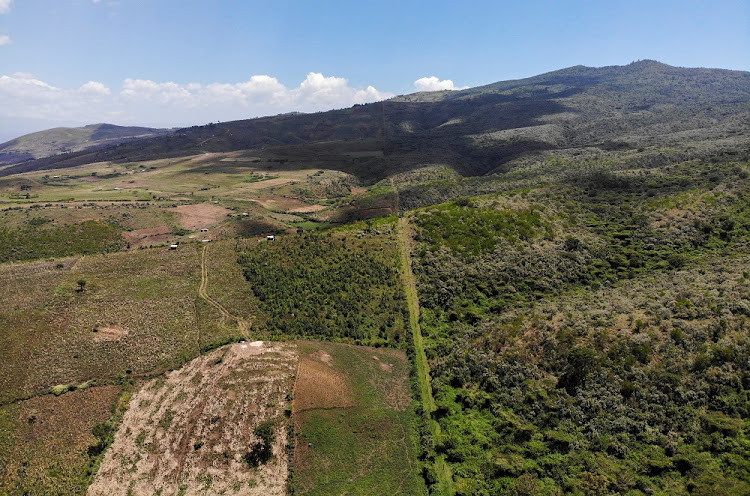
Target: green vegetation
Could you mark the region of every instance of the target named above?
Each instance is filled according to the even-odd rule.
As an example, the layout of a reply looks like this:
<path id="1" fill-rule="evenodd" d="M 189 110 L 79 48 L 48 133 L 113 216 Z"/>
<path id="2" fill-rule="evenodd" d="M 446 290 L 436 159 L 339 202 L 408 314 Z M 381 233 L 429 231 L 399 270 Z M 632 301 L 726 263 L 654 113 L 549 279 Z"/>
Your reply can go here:
<path id="1" fill-rule="evenodd" d="M 371 348 L 323 342 L 299 342 L 300 366 L 295 395 L 293 417 L 297 439 L 290 483 L 293 494 L 327 495 L 332 494 L 398 494 L 421 495 L 427 492 L 421 475 L 417 455 L 419 447 L 416 431 L 415 401 L 411 399 L 407 385 L 408 365 L 403 352 L 384 348 Z"/>
<path id="2" fill-rule="evenodd" d="M 500 210 L 493 208 L 475 208 L 468 198 L 463 198 L 450 205 L 426 211 L 419 216 L 420 236 L 431 246 L 444 246 L 449 248 L 454 254 L 472 258 L 484 253 L 492 252 L 500 240 L 514 243 L 537 237 L 546 226 L 538 209 L 520 210 Z"/>
<path id="3" fill-rule="evenodd" d="M 77 225 L 40 227 L 44 224 L 35 223 L 25 227 L 14 229 L 0 227 L 0 262 L 36 259 L 41 258 L 70 256 L 76 254 L 85 254 L 104 253 L 121 249 L 124 245 L 120 229 L 108 223 L 90 220 Z"/>
<path id="4" fill-rule="evenodd" d="M 258 467 L 259 464 L 266 463 L 272 456 L 272 449 L 275 438 L 275 424 L 274 420 L 266 420 L 258 425 L 253 431 L 258 440 L 251 446 L 249 451 L 243 456 L 243 460 L 252 467 Z"/>
<path id="5" fill-rule="evenodd" d="M 444 454 L 452 467 L 457 494 L 504 494 L 703 493 L 721 488 L 729 495 L 750 491 L 750 474 L 747 425 L 750 390 L 744 378 L 748 372 L 748 248 L 748 184 L 739 180 L 746 164 L 692 164 L 665 169 L 663 174 L 595 171 L 535 189 L 469 200 L 467 206 L 448 204 L 416 213 L 417 260 L 423 329 L 442 434 L 435 441 L 435 455 Z M 512 227 L 527 235 L 519 235 L 493 219 L 507 215 L 507 206 L 516 204 L 517 216 L 539 211 L 544 215 Z M 677 194 L 690 187 L 691 195 Z"/>
<path id="6" fill-rule="evenodd" d="M 396 240 L 392 234 L 370 235 L 359 238 L 350 233 L 305 234 L 279 237 L 275 242 L 265 242 L 241 254 L 240 263 L 265 318 L 257 324 L 256 329 L 275 339 L 287 337 L 310 337 L 370 345 L 387 345 L 401 347 L 405 345 L 408 316 L 397 270 L 398 256 Z"/>
<path id="7" fill-rule="evenodd" d="M 167 381 L 165 373 L 210 350 L 238 340 L 309 338 L 348 343 L 302 342 L 294 390 L 264 404 L 278 424 L 262 424 L 236 454 L 211 452 L 212 438 L 201 434 L 172 446 L 184 452 L 216 457 L 220 464 L 261 472 L 269 468 L 271 442 L 281 443 L 283 421 L 294 424 L 287 448 L 294 446 L 290 487 L 297 493 L 424 494 L 750 494 L 750 299 L 750 165 L 748 161 L 750 96 L 746 73 L 670 67 L 644 60 L 624 67 L 570 69 L 463 91 L 427 93 L 326 113 L 281 116 L 183 129 L 162 138 L 71 153 L 1 168 L 0 192 L 0 493 L 82 493 L 100 464 L 129 399 L 122 385 Z M 147 399 L 161 414 L 150 426 L 174 436 L 183 395 L 168 408 Z M 218 351 L 204 365 L 236 372 L 236 361 Z M 141 430 L 126 433 L 144 454 L 153 448 Z M 220 486 L 218 475 L 197 474 L 203 491 Z M 26 160 L 37 151 L 12 149 L 0 161 Z M 116 139 L 122 129 L 85 129 L 103 139 Z M 215 381 L 218 395 L 233 412 L 226 382 Z M 145 248 L 180 241 L 176 250 Z"/>

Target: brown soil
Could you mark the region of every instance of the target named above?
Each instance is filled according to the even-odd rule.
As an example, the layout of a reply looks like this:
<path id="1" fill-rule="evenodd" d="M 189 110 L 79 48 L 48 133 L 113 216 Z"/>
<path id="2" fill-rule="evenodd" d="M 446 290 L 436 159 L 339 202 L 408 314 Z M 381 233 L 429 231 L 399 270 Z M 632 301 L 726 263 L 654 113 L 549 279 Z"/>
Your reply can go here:
<path id="1" fill-rule="evenodd" d="M 266 196 L 262 197 L 257 197 L 257 201 L 265 208 L 271 210 L 280 210 L 286 212 L 313 212 L 324 208 L 316 208 L 323 206 L 309 204 L 299 200 L 282 196 Z M 310 208 L 314 210 L 306 210 Z"/>
<path id="2" fill-rule="evenodd" d="M 288 472 L 287 441 L 286 398 L 291 390 L 297 357 L 295 345 L 254 342 L 236 344 L 220 348 L 194 360 L 182 368 L 147 383 L 133 397 L 112 445 L 106 454 L 99 471 L 88 491 L 88 495 L 150 495 L 154 493 L 196 495 L 200 494 L 285 495 Z M 258 424 L 269 419 L 275 420 L 275 440 L 270 461 L 253 469 L 242 457 L 257 440 L 252 431 Z"/>
<path id="3" fill-rule="evenodd" d="M 330 364 L 331 356 L 319 350 L 311 355 L 300 357 L 299 369 L 297 379 L 294 402 L 295 413 L 307 410 L 316 409 L 344 408 L 354 406 L 351 388 L 344 375 L 334 369 Z"/>
<path id="4" fill-rule="evenodd" d="M 221 222 L 227 218 L 227 214 L 232 213 L 229 209 L 213 204 L 196 204 L 192 205 L 184 205 L 168 209 L 178 213 L 180 217 L 180 223 L 183 228 L 191 230 L 196 230 L 200 228 L 207 228 L 215 225 Z"/>
<path id="5" fill-rule="evenodd" d="M 289 212 L 294 213 L 307 213 L 314 212 L 322 210 L 324 210 L 326 207 L 322 205 L 308 205 L 303 207 L 295 208 L 288 210 Z"/>
<path id="6" fill-rule="evenodd" d="M 327 364 L 331 364 L 332 359 L 331 355 L 321 350 L 311 353 L 310 358 L 311 358 L 315 360 L 323 362 Z"/>
<path id="7" fill-rule="evenodd" d="M 390 364 L 382 362 L 379 357 L 375 356 L 371 357 L 376 361 L 381 369 L 382 370 L 387 372 L 391 372 L 393 368 L 394 367 Z"/>
<path id="8" fill-rule="evenodd" d="M 124 337 L 128 335 L 128 330 L 124 329 L 118 325 L 112 326 L 106 326 L 96 327 L 93 332 L 95 342 L 100 342 L 111 341 L 118 342 Z"/>
<path id="9" fill-rule="evenodd" d="M 240 187 L 244 190 L 253 191 L 257 191 L 273 187 L 276 187 L 292 183 L 298 182 L 298 180 L 294 178 L 290 177 L 278 177 L 276 178 L 244 184 Z"/>

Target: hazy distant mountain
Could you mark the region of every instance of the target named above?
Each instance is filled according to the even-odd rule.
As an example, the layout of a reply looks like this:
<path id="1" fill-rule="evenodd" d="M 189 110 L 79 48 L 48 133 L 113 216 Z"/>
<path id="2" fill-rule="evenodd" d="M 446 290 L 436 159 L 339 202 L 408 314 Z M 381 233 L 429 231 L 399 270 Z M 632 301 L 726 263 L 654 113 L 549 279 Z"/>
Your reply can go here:
<path id="1" fill-rule="evenodd" d="M 366 182 L 374 182 L 391 174 L 429 164 L 448 165 L 464 175 L 479 175 L 506 170 L 517 160 L 535 160 L 551 152 L 575 155 L 619 151 L 645 152 L 644 160 L 658 160 L 664 150 L 680 160 L 719 153 L 750 154 L 750 72 L 715 69 L 679 68 L 647 60 L 622 66 L 595 68 L 577 66 L 525 79 L 501 82 L 466 90 L 417 93 L 381 102 L 314 114 L 285 115 L 181 129 L 170 135 L 38 160 L 2 170 L 1 175 L 28 170 L 65 167 L 106 160 L 133 161 L 206 152 L 219 152 L 263 147 L 277 151 L 281 160 L 292 160 L 297 168 L 325 156 L 327 167 L 356 174 Z M 365 160 L 350 153 L 351 143 L 357 141 L 361 149 L 378 153 Z"/>
<path id="2" fill-rule="evenodd" d="M 61 127 L 33 133 L 16 138 L 0 145 L 0 166 L 4 165 L 13 164 L 63 153 L 76 152 L 100 146 L 120 143 L 124 141 L 136 138 L 152 137 L 167 134 L 172 131 L 142 127 L 125 127 L 108 124 L 94 124 L 75 128 Z"/>

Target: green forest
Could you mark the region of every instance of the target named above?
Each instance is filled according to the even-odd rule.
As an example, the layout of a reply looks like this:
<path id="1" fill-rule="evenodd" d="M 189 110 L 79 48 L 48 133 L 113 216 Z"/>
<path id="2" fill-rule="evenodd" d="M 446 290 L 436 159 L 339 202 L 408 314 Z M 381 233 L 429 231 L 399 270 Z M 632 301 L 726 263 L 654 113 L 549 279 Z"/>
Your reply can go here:
<path id="1" fill-rule="evenodd" d="M 418 244 L 415 260 L 427 354 L 430 362 L 441 436 L 434 440 L 434 454 L 444 454 L 452 467 L 457 494 L 746 494 L 750 491 L 749 370 L 750 269 L 747 164 L 690 163 L 667 169 L 664 174 L 594 171 L 559 183 L 467 199 L 418 210 L 414 215 Z"/>

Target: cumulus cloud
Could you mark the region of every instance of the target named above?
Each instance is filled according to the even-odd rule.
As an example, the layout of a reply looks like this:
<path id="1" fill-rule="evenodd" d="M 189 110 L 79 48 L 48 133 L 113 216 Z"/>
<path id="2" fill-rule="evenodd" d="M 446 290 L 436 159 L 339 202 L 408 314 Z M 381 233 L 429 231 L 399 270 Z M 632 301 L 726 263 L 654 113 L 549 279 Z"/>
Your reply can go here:
<path id="1" fill-rule="evenodd" d="M 111 95 L 111 90 L 103 84 L 99 82 L 94 81 L 90 81 L 82 85 L 79 89 L 80 94 L 87 94 L 93 96 L 106 96 Z"/>
<path id="2" fill-rule="evenodd" d="M 0 115 L 2 121 L 7 121 L 12 124 L 13 119 L 35 119 L 56 121 L 62 117 L 69 121 L 86 122 L 95 115 L 102 104 L 106 106 L 108 102 L 102 102 L 102 97 L 107 97 L 112 92 L 102 83 L 91 81 L 75 89 L 64 89 L 53 86 L 27 73 L 16 73 L 10 76 L 0 76 Z"/>
<path id="3" fill-rule="evenodd" d="M 297 87 L 287 87 L 274 77 L 266 75 L 255 75 L 240 83 L 213 83 L 207 84 L 191 83 L 161 82 L 145 79 L 124 79 L 121 89 L 111 89 L 101 82 L 90 81 L 77 88 L 59 88 L 40 80 L 33 75 L 20 73 L 0 77 L 0 122 L 14 118 L 65 121 L 70 124 L 109 121 L 119 123 L 170 127 L 240 119 L 296 111 L 308 112 L 326 110 L 382 100 L 394 96 L 370 86 L 363 88 L 351 87 L 347 79 L 311 72 Z"/>
<path id="4" fill-rule="evenodd" d="M 4 14 L 9 12 L 11 6 L 12 0 L 0 0 L 0 14 Z"/>
<path id="5" fill-rule="evenodd" d="M 11 38 L 7 35 L 0 35 L 0 46 L 11 44 L 12 42 Z"/>
<path id="6" fill-rule="evenodd" d="M 415 81 L 414 85 L 417 91 L 429 91 L 452 90 L 459 90 L 469 88 L 467 87 L 456 87 L 451 79 L 441 80 L 435 76 L 421 78 Z"/>

